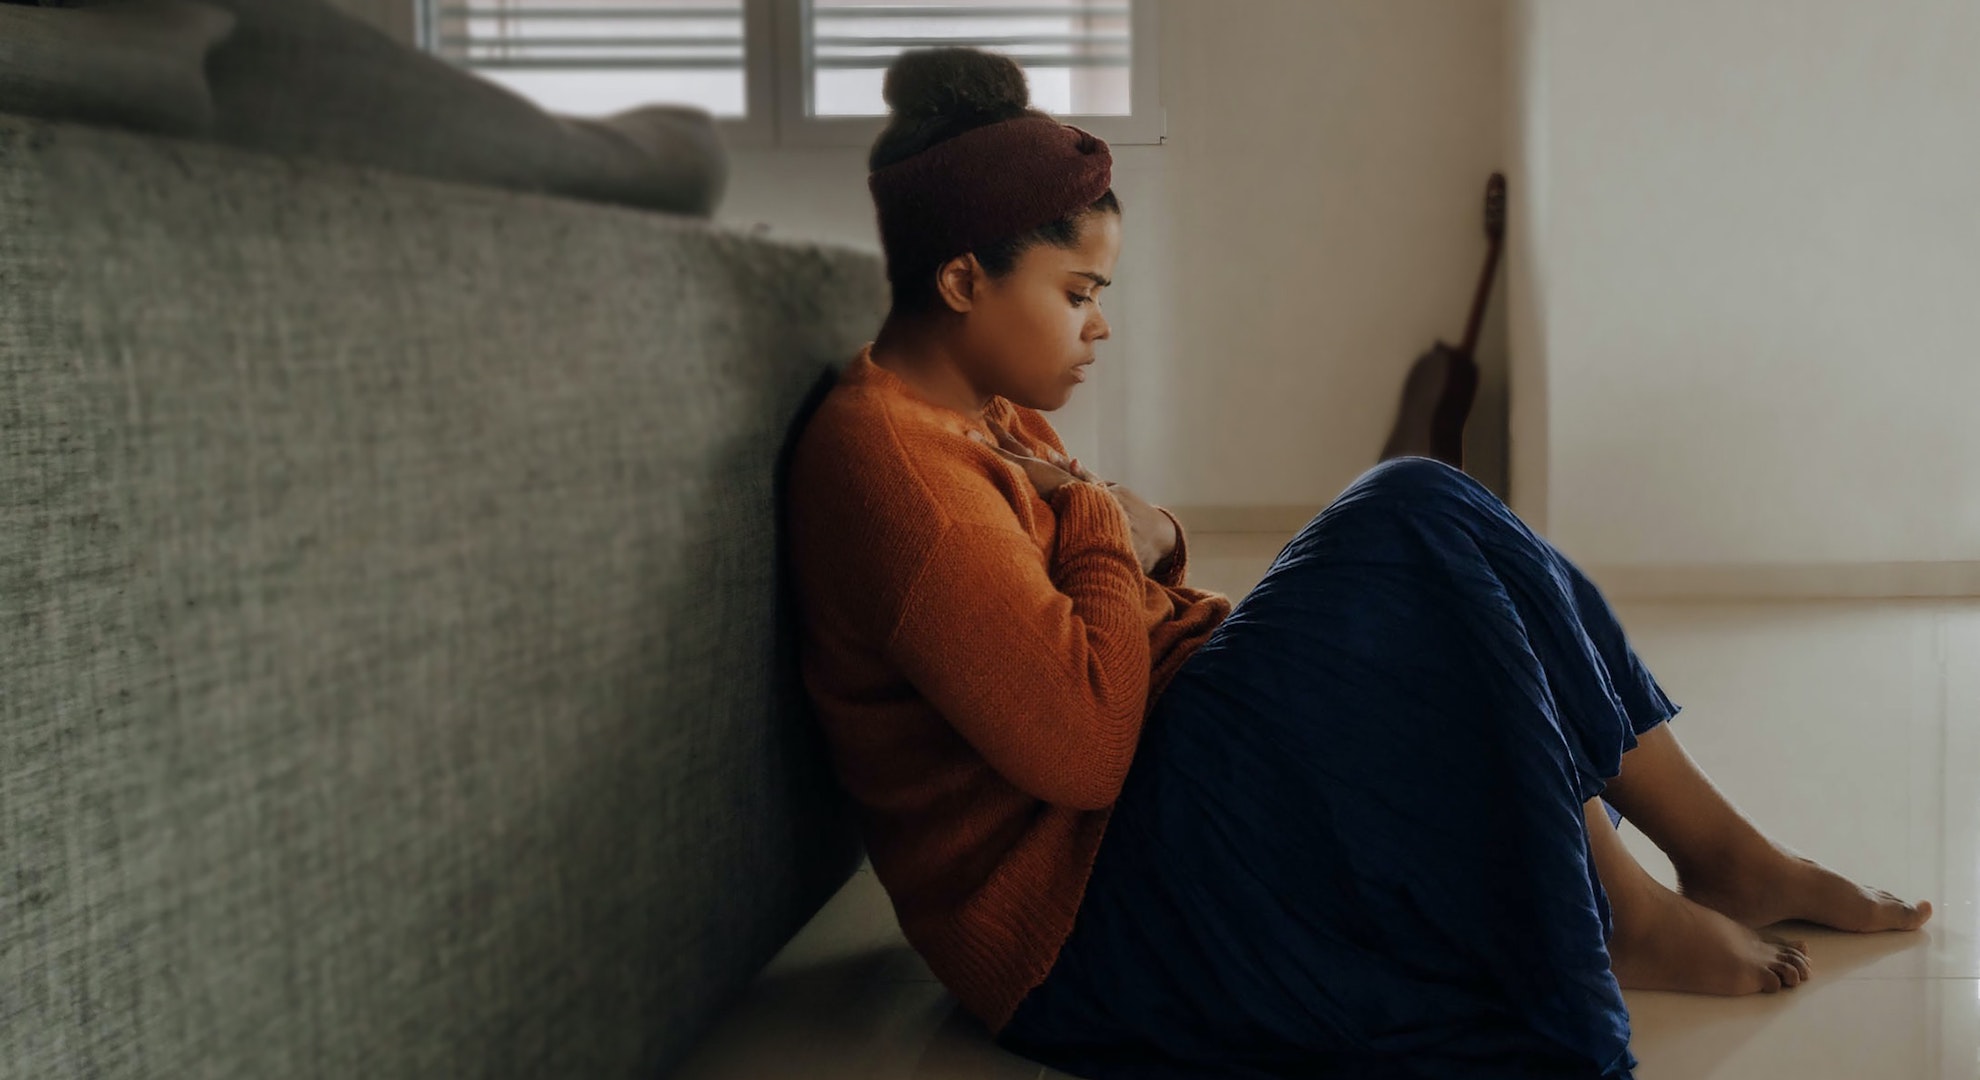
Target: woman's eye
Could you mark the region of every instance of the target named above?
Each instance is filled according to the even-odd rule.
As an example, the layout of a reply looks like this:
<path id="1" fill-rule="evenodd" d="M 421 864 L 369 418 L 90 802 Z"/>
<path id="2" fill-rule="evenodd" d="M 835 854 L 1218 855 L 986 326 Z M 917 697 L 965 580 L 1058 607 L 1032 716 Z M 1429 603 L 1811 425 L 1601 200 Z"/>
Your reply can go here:
<path id="1" fill-rule="evenodd" d="M 1091 299 L 1079 294 L 1068 294 L 1073 306 L 1077 307 Z"/>

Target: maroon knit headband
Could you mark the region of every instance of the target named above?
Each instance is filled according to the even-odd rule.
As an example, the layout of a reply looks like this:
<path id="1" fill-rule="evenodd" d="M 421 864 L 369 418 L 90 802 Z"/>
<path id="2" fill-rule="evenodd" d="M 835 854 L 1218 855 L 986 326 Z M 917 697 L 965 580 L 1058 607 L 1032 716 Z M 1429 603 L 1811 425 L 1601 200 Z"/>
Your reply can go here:
<path id="1" fill-rule="evenodd" d="M 1028 115 L 975 128 L 872 172 L 869 176 L 883 247 L 894 264 L 912 266 L 935 263 L 1030 231 L 1090 205 L 1111 187 L 1111 154 L 1107 143 L 1083 130 L 1043 115 Z"/>

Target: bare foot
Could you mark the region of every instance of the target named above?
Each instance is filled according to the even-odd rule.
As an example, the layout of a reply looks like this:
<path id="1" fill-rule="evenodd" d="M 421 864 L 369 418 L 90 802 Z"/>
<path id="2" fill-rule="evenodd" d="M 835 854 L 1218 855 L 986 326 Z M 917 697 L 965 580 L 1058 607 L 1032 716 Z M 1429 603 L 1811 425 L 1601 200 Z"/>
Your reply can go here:
<path id="1" fill-rule="evenodd" d="M 1749 927 L 1762 927 L 1793 918 L 1845 931 L 1864 932 L 1919 929 L 1933 914 L 1930 902 L 1908 903 L 1887 892 L 1860 886 L 1826 867 L 1772 844 L 1754 854 L 1699 867 L 1680 867 L 1681 892 L 1687 898 Z"/>
<path id="2" fill-rule="evenodd" d="M 1774 992 L 1799 985 L 1811 976 L 1805 944 L 1764 937 L 1718 913 L 1690 901 L 1651 881 L 1637 895 L 1627 900 L 1613 896 L 1615 921 L 1610 946 L 1611 968 L 1621 986 L 1631 989 L 1662 990 L 1729 996 Z"/>

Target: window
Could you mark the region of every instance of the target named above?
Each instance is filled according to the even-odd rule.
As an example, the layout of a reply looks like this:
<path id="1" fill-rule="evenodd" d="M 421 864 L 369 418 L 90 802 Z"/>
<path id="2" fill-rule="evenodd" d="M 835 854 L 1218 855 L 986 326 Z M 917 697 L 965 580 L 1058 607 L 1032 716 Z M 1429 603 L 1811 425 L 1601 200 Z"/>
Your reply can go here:
<path id="1" fill-rule="evenodd" d="M 1028 4 L 975 0 L 418 0 L 422 46 L 557 112 L 599 116 L 643 104 L 677 102 L 701 106 L 720 119 L 731 142 L 738 145 L 868 146 L 885 121 L 881 85 L 885 67 L 904 49 L 952 44 L 976 45 L 1008 54 L 1025 66 L 1035 105 L 1117 143 L 1159 143 L 1164 125 L 1156 94 L 1156 0 L 1033 0 Z"/>
<path id="2" fill-rule="evenodd" d="M 886 110 L 881 94 L 884 69 L 902 49 L 961 43 L 993 48 L 1019 59 L 1026 69 L 1036 105 L 1055 114 L 1128 115 L 1132 36 L 1129 3 L 1050 3 L 1025 6 L 955 2 L 931 4 L 912 0 L 813 0 L 808 6 L 809 47 L 806 56 L 813 116 L 882 115 Z"/>
<path id="3" fill-rule="evenodd" d="M 744 1 L 735 0 L 429 0 L 421 14 L 425 47 L 553 110 L 576 115 L 604 115 L 651 101 L 682 102 L 702 106 L 719 118 L 746 117 Z"/>

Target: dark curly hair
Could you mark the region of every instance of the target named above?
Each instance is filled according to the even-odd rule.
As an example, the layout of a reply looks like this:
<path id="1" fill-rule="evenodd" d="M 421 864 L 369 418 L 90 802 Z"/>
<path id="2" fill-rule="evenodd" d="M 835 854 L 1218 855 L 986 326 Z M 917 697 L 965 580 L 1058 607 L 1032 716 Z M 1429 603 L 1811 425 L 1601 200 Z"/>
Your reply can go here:
<path id="1" fill-rule="evenodd" d="M 877 170 L 975 128 L 1028 115 L 1049 115 L 1031 107 L 1027 81 L 1018 63 L 1006 56 L 964 46 L 904 51 L 886 70 L 882 94 L 891 111 L 889 122 L 869 152 L 868 170 Z M 979 247 L 973 253 L 988 273 L 997 278 L 1009 273 L 1025 251 L 1042 243 L 1070 249 L 1079 243 L 1081 222 L 1089 213 L 1121 213 L 1121 204 L 1111 188 L 1088 206 L 1031 231 Z M 942 261 L 919 265 L 896 266 L 889 252 L 889 276 L 894 307 L 909 312 L 930 310 L 937 302 L 936 275 Z"/>

